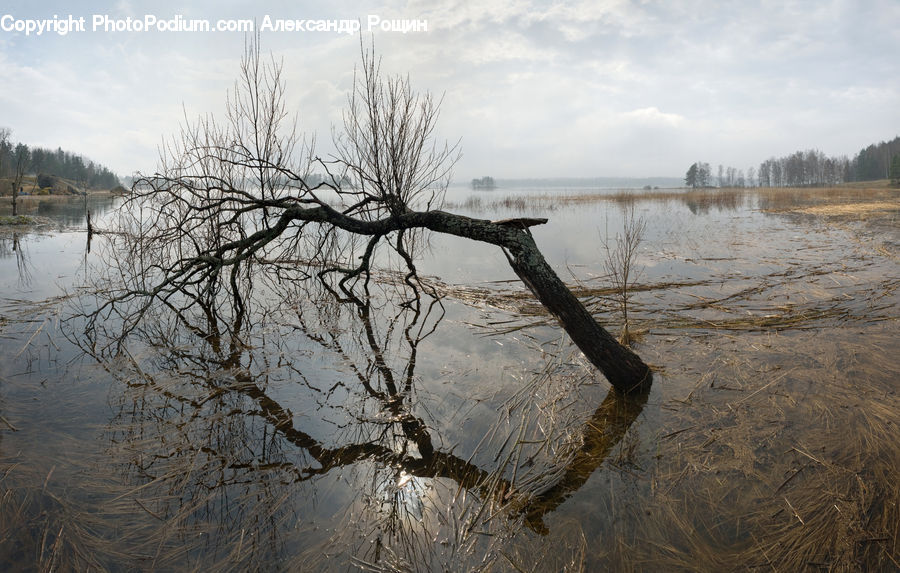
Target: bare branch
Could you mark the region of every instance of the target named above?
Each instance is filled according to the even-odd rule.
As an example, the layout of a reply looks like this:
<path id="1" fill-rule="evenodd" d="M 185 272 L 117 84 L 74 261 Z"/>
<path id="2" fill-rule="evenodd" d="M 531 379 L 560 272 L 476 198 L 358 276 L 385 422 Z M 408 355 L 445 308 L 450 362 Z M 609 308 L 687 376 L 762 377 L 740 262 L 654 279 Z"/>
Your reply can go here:
<path id="1" fill-rule="evenodd" d="M 594 319 L 545 261 L 527 228 L 547 219 L 521 219 L 492 222 L 438 211 L 458 150 L 457 145 L 438 144 L 433 140 L 441 102 L 412 88 L 408 78 L 383 78 L 374 50 L 361 47 L 361 59 L 344 118 L 344 132 L 334 138 L 339 154 L 331 162 L 317 158 L 312 144 L 298 135 L 296 119 L 287 112 L 281 62 L 261 55 L 258 35 L 246 44 L 239 80 L 227 100 L 225 119 L 220 124 L 212 115 L 186 122 L 179 136 L 163 146 L 157 173 L 139 178 L 123 208 L 108 250 L 111 272 L 104 277 L 104 297 L 88 315 L 88 331 L 95 336 L 112 314 L 122 319 L 122 331 L 114 343 L 138 326 L 150 307 L 160 304 L 180 311 L 225 291 L 241 306 L 241 292 L 256 280 L 301 281 L 317 276 L 333 294 L 353 300 L 357 288 L 367 293 L 375 265 L 394 265 L 403 272 L 406 304 L 418 305 L 422 285 L 417 276 L 415 261 L 426 231 L 451 234 L 503 247 L 514 270 L 559 321 L 581 349 L 620 391 L 648 388 L 651 378 L 649 369 L 634 353 L 618 344 Z M 313 179 L 311 168 L 324 168 L 327 177 Z"/>

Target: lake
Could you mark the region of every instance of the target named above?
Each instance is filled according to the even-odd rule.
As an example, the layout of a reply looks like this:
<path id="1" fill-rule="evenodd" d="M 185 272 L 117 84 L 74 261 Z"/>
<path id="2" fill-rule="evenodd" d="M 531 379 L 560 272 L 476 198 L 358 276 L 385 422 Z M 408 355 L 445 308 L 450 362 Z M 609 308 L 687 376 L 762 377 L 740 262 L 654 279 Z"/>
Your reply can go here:
<path id="1" fill-rule="evenodd" d="M 85 333 L 84 313 L 103 299 L 96 287 L 112 264 L 109 234 L 87 237 L 82 198 L 28 198 L 19 211 L 48 218 L 43 226 L 0 230 L 0 570 L 44 570 L 527 571 L 800 569 L 892 569 L 900 560 L 900 496 L 898 492 L 900 344 L 897 306 L 900 301 L 900 192 L 893 190 L 618 190 L 514 188 L 483 192 L 451 187 L 444 209 L 480 218 L 548 217 L 531 231 L 547 260 L 609 331 L 620 334 L 622 310 L 604 262 L 631 214 L 647 224 L 634 261 L 637 273 L 627 303 L 634 350 L 655 369 L 650 394 L 628 398 L 616 394 L 513 273 L 501 249 L 450 236 L 430 235 L 418 248 L 419 300 L 403 298 L 402 276 L 388 268 L 375 274 L 367 297 L 341 300 L 317 285 L 280 282 L 275 274 L 249 278 L 247 298 L 239 304 L 216 293 L 183 308 L 151 308 L 121 346 L 101 349 Z M 99 229 L 110 227 L 121 199 L 96 195 L 88 206 Z M 102 315 L 99 329 L 121 326 L 115 313 Z"/>

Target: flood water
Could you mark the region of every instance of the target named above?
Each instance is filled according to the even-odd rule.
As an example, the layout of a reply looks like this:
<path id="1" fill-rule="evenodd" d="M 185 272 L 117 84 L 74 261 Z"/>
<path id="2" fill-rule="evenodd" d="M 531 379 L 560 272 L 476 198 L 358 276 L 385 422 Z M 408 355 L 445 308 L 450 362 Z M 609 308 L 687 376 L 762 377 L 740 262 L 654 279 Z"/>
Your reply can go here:
<path id="1" fill-rule="evenodd" d="M 612 244 L 630 208 L 646 222 L 629 312 L 637 351 L 656 371 L 650 394 L 631 399 L 616 395 L 529 295 L 498 248 L 452 237 L 431 235 L 416 267 L 432 289 L 416 306 L 400 299 L 388 272 L 364 300 L 338 300 L 313 284 L 254 286 L 245 307 L 214 299 L 177 315 L 154 307 L 120 350 L 104 354 L 91 347 L 77 313 L 96 302 L 88 286 L 103 269 L 103 234 L 87 240 L 82 199 L 30 199 L 24 210 L 50 218 L 52 225 L 0 232 L 0 569 L 72 570 L 505 571 L 800 569 L 806 567 L 891 569 L 900 560 L 900 496 L 897 492 L 900 358 L 898 231 L 894 211 L 872 223 L 860 217 L 827 218 L 785 208 L 783 197 L 752 193 L 639 194 L 633 202 L 602 190 L 600 200 L 556 201 L 553 196 L 585 194 L 588 190 L 516 189 L 479 192 L 450 189 L 447 210 L 487 219 L 527 216 L 550 218 L 531 230 L 546 259 L 614 334 L 623 322 L 604 267 L 605 243 Z M 89 207 L 99 228 L 110 221 L 119 199 L 94 197 Z M 815 196 L 802 196 L 797 205 L 818 204 Z"/>

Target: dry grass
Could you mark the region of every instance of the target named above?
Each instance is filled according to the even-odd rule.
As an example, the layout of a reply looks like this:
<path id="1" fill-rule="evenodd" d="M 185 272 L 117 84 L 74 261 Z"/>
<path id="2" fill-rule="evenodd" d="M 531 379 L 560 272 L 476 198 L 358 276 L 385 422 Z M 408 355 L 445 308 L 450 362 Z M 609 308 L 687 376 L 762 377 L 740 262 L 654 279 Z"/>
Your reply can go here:
<path id="1" fill-rule="evenodd" d="M 476 213 L 509 210 L 521 212 L 547 212 L 555 209 L 601 202 L 632 203 L 638 201 L 679 201 L 689 205 L 725 209 L 734 209 L 741 205 L 749 198 L 757 199 L 760 209 L 773 212 L 822 207 L 829 205 L 843 205 L 849 210 L 851 205 L 878 204 L 879 207 L 858 207 L 862 211 L 896 210 L 900 195 L 900 189 L 859 184 L 859 186 L 849 186 L 818 188 L 723 188 L 636 190 L 623 190 L 615 192 L 589 192 L 575 193 L 567 192 L 519 195 L 493 195 L 489 197 L 474 195 L 461 202 L 448 202 L 444 207 L 448 209 L 463 209 Z"/>
<path id="2" fill-rule="evenodd" d="M 864 203 L 845 203 L 822 205 L 797 209 L 797 212 L 814 215 L 825 216 L 852 216 L 856 217 L 869 216 L 873 214 L 885 214 L 900 211 L 900 199 L 893 201 L 875 201 Z"/>
<path id="3" fill-rule="evenodd" d="M 635 546 L 637 552 L 648 552 L 647 560 L 662 568 L 732 569 L 736 567 L 787 570 L 825 569 L 834 571 L 889 570 L 897 567 L 900 554 L 900 492 L 895 485 L 900 443 L 895 439 L 900 401 L 892 382 L 900 378 L 900 365 L 890 354 L 895 328 L 868 328 L 864 341 L 844 335 L 825 337 L 815 333 L 778 337 L 746 337 L 728 351 L 701 352 L 695 359 L 713 359 L 712 367 L 699 373 L 698 386 L 686 397 L 674 399 L 665 407 L 673 413 L 670 432 L 661 431 L 656 467 L 649 476 L 655 490 L 646 507 L 659 519 L 636 527 L 655 544 Z"/>
<path id="4" fill-rule="evenodd" d="M 631 321 L 638 332 L 663 334 L 678 332 L 705 335 L 717 332 L 745 332 L 813 329 L 844 324 L 863 324 L 896 320 L 894 300 L 900 281 L 889 276 L 877 283 L 847 283 L 847 289 L 833 291 L 821 288 L 821 284 L 843 273 L 844 268 L 827 271 L 816 268 L 806 275 L 794 273 L 787 275 L 780 271 L 754 278 L 733 277 L 730 284 L 719 280 L 648 283 L 634 285 L 630 290 L 634 295 Z M 529 292 L 521 288 L 514 290 L 446 284 L 435 281 L 434 285 L 441 294 L 486 312 L 503 311 L 512 315 L 500 320 L 488 320 L 472 325 L 488 335 L 499 335 L 554 324 L 554 320 Z M 614 324 L 616 288 L 608 286 L 603 276 L 594 280 L 602 286 L 581 283 L 570 285 L 571 291 L 589 306 L 602 322 Z M 716 296 L 709 296 L 711 287 L 716 287 Z"/>

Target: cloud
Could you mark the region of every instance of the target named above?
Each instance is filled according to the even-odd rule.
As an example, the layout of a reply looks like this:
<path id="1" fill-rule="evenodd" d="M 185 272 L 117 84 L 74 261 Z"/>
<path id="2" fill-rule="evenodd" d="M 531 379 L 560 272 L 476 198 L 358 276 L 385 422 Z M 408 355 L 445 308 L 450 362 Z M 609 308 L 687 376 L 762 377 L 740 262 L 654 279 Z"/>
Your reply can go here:
<path id="1" fill-rule="evenodd" d="M 641 126 L 649 126 L 654 127 L 658 126 L 669 127 L 678 127 L 684 123 L 685 118 L 678 114 L 661 112 L 657 107 L 653 106 L 634 110 L 620 114 L 620 116 L 625 122 Z"/>
<path id="2" fill-rule="evenodd" d="M 213 18 L 364 18 L 373 13 L 385 18 L 428 19 L 429 31 L 409 34 L 375 33 L 375 42 L 386 72 L 409 74 L 413 85 L 444 97 L 440 133 L 453 142 L 462 137 L 464 158 L 456 168 L 460 177 L 576 174 L 601 175 L 682 174 L 688 163 L 699 160 L 745 167 L 773 155 L 811 147 L 850 155 L 866 144 L 894 136 L 900 121 L 900 88 L 894 55 L 900 52 L 900 4 L 894 0 L 758 2 L 753 3 L 606 1 L 561 2 L 537 0 L 423 2 L 400 0 L 358 3 L 341 0 L 300 7 L 286 0 L 257 2 L 254 6 L 193 2 L 188 9 L 173 1 L 152 4 L 139 0 L 121 0 L 113 7 L 52 3 L 39 6 L 14 0 L 8 9 L 19 17 L 49 17 L 55 14 L 107 12 L 118 17 L 148 13 Z M 226 91 L 234 84 L 245 39 L 242 34 L 86 34 L 34 39 L 0 32 L 0 64 L 14 80 L 0 94 L 0 102 L 16 135 L 29 143 L 68 147 L 121 171 L 153 168 L 158 140 L 177 131 L 185 108 L 189 117 L 222 110 Z M 340 116 L 359 55 L 360 37 L 330 33 L 264 33 L 262 46 L 284 60 L 290 108 L 299 111 L 301 129 L 317 132 L 323 148 Z"/>

